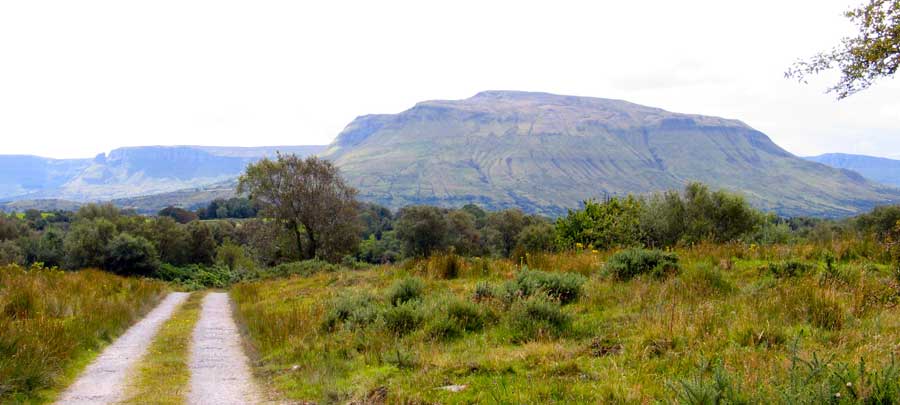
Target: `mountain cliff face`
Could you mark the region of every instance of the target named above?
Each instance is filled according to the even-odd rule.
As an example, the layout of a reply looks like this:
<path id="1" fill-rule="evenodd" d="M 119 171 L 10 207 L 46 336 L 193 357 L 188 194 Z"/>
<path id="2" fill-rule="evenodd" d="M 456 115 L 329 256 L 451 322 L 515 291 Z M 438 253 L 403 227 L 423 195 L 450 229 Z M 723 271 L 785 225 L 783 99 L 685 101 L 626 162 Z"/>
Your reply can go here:
<path id="1" fill-rule="evenodd" d="M 862 155 L 835 153 L 826 154 L 805 158 L 808 160 L 824 164 L 835 168 L 851 170 L 857 172 L 867 179 L 880 183 L 898 187 L 900 187 L 900 160 Z"/>
<path id="2" fill-rule="evenodd" d="M 107 154 L 101 154 L 93 159 L 56 160 L 30 156 L 0 156 L 0 199 L 11 200 L 54 198 L 77 201 L 90 201 L 132 197 L 205 186 L 231 180 L 240 175 L 248 164 L 264 157 L 274 156 L 277 151 L 305 156 L 322 151 L 323 146 L 292 146 L 245 148 L 184 146 L 149 146 L 116 149 Z"/>
<path id="3" fill-rule="evenodd" d="M 517 207 L 547 214 L 558 214 L 589 198 L 681 188 L 692 180 L 742 193 L 756 206 L 785 215 L 841 216 L 856 213 L 876 205 L 900 200 L 900 191 L 870 182 L 856 173 L 830 167 L 793 156 L 773 143 L 766 135 L 739 121 L 698 115 L 680 114 L 618 100 L 506 91 L 488 91 L 461 101 L 425 101 L 400 114 L 363 116 L 350 123 L 323 155 L 337 164 L 351 183 L 360 189 L 362 197 L 393 207 L 415 204 L 459 205 L 472 202 L 494 208 Z"/>

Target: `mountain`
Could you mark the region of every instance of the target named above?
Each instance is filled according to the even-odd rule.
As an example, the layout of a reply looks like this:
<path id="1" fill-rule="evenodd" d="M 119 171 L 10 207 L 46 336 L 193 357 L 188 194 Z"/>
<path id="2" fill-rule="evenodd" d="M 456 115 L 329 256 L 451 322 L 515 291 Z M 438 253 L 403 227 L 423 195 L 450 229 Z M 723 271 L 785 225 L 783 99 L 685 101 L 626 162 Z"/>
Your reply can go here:
<path id="1" fill-rule="evenodd" d="M 835 153 L 829 153 L 805 158 L 808 160 L 813 161 L 837 168 L 851 170 L 859 173 L 864 177 L 870 180 L 884 184 L 900 187 L 900 160 L 862 155 Z"/>
<path id="2" fill-rule="evenodd" d="M 285 146 L 241 148 L 237 147 L 173 146 L 148 146 L 115 149 L 108 154 L 100 154 L 93 159 L 50 159 L 33 156 L 0 155 L 0 200 L 13 200 L 63 199 L 78 202 L 106 200 L 156 194 L 207 186 L 231 180 L 240 175 L 248 164 L 264 157 L 274 156 L 277 151 L 307 156 L 324 150 L 324 146 Z"/>
<path id="3" fill-rule="evenodd" d="M 753 205 L 785 215 L 847 216 L 869 209 L 875 205 L 900 201 L 900 190 L 871 182 L 853 171 L 837 169 L 796 157 L 773 143 L 766 135 L 737 120 L 671 112 L 618 100 L 511 91 L 486 91 L 464 100 L 422 102 L 399 114 L 365 115 L 351 122 L 321 156 L 334 161 L 364 198 L 395 208 L 409 204 L 460 205 L 473 202 L 492 208 L 518 207 L 546 214 L 558 214 L 590 198 L 682 188 L 687 182 L 697 181 L 744 194 Z"/>

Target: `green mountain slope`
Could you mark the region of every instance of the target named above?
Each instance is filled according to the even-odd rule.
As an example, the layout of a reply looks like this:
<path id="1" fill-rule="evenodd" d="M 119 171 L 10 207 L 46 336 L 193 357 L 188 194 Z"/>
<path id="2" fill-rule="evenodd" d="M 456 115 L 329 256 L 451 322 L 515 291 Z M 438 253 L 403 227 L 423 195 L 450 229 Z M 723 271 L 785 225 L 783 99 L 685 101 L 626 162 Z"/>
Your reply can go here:
<path id="1" fill-rule="evenodd" d="M 461 101 L 425 101 L 400 114 L 363 116 L 350 123 L 323 155 L 337 164 L 352 183 L 360 189 L 362 198 L 394 207 L 415 204 L 459 205 L 471 202 L 494 208 L 516 207 L 547 214 L 557 214 L 589 198 L 681 188 L 688 181 L 700 181 L 715 187 L 741 192 L 756 206 L 786 215 L 842 216 L 856 213 L 876 205 L 900 200 L 900 191 L 868 181 L 854 172 L 832 168 L 793 156 L 773 143 L 767 136 L 739 121 L 698 115 L 680 114 L 618 100 L 506 91 L 489 91 Z"/>
<path id="2" fill-rule="evenodd" d="M 832 167 L 851 170 L 859 173 L 866 178 L 884 184 L 900 187 L 900 160 L 861 155 L 838 153 L 828 153 L 816 156 L 806 157 L 805 159 L 825 164 Z"/>

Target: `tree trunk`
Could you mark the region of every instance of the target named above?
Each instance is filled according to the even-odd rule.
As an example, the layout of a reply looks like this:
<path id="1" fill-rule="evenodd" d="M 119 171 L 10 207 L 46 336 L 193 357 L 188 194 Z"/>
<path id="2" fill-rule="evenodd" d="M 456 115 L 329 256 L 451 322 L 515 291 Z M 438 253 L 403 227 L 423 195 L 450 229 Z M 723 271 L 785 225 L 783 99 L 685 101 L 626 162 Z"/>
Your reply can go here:
<path id="1" fill-rule="evenodd" d="M 302 235 L 298 225 L 292 221 L 289 225 L 293 231 L 294 235 L 295 235 L 298 252 L 298 259 L 303 260 L 304 251 L 302 241 Z"/>
<path id="2" fill-rule="evenodd" d="M 309 258 L 316 258 L 317 250 L 317 242 L 313 233 L 310 228 L 305 226 L 306 231 L 309 242 L 308 247 L 309 251 L 308 254 Z"/>

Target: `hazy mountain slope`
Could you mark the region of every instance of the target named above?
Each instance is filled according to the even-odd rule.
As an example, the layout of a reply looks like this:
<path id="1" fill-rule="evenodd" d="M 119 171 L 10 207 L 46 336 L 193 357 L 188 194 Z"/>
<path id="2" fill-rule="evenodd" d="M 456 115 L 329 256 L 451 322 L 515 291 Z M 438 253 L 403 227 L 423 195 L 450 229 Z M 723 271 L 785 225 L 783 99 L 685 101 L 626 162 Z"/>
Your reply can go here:
<path id="1" fill-rule="evenodd" d="M 677 188 L 692 180 L 744 193 L 755 205 L 787 215 L 846 215 L 900 198 L 900 191 L 867 181 L 860 175 L 797 158 L 776 145 L 765 135 L 736 120 L 675 113 L 618 100 L 492 90 L 460 101 L 426 101 L 400 114 L 360 116 L 344 130 L 322 156 L 335 161 L 364 198 L 394 207 L 417 203 L 458 205 L 474 201 L 493 208 L 516 207 L 553 214 L 578 205 L 582 200 L 611 194 L 640 193 Z"/>
<path id="2" fill-rule="evenodd" d="M 806 159 L 827 165 L 832 167 L 851 170 L 860 173 L 863 177 L 877 182 L 894 186 L 900 186 L 900 160 L 862 155 L 835 153 L 830 153 L 817 156 L 806 157 Z"/>
<path id="3" fill-rule="evenodd" d="M 92 159 L 55 160 L 28 156 L 0 156 L 0 168 L 4 169 L 0 177 L 0 199 L 63 199 L 77 201 L 95 201 L 155 194 L 206 186 L 233 179 L 242 173 L 246 165 L 264 157 L 274 156 L 277 151 L 305 156 L 322 151 L 325 146 L 300 146 L 254 147 L 149 146 L 121 148 Z"/>

